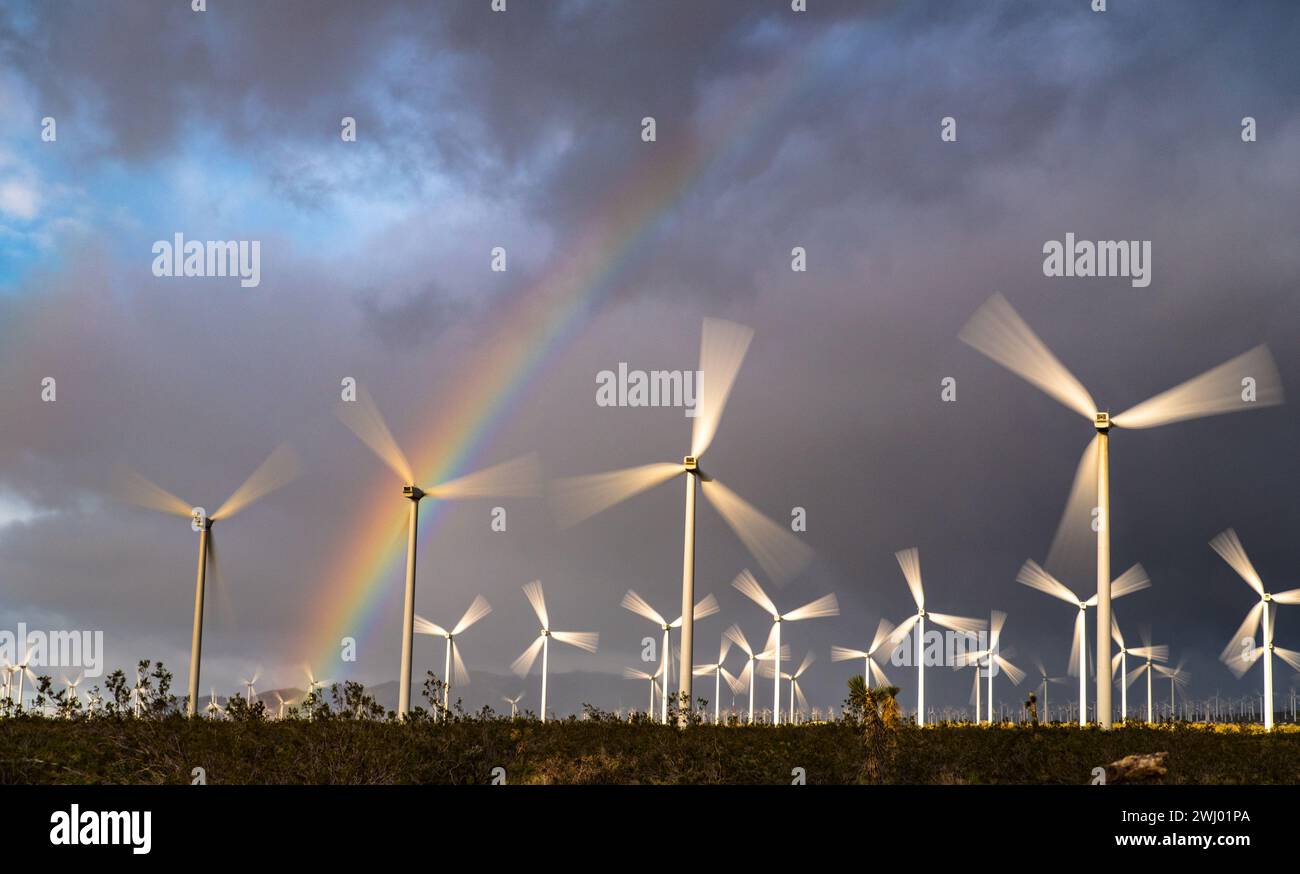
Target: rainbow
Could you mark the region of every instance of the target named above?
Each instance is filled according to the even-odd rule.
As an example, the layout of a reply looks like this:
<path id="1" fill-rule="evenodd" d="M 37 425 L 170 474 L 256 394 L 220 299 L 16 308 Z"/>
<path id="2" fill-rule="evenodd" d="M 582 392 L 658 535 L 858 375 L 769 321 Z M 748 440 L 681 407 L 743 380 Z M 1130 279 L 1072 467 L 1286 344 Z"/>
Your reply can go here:
<path id="1" fill-rule="evenodd" d="M 828 63 L 810 60 L 820 46 L 811 38 L 801 50 L 768 74 L 747 85 L 743 98 L 729 103 L 725 118 L 713 120 L 711 137 L 685 141 L 629 179 L 628 185 L 611 193 L 593 221 L 567 249 L 571 253 L 503 310 L 500 326 L 459 372 L 466 377 L 450 400 L 431 411 L 426 425 L 413 433 L 430 435 L 410 457 L 434 459 L 427 469 L 417 470 L 418 482 L 435 484 L 478 466 L 518 400 L 586 321 L 594 306 L 618 281 L 629 256 L 731 145 L 752 138 L 775 108 L 806 92 L 827 73 Z M 347 539 L 327 566 L 334 568 L 306 630 L 308 638 L 302 650 L 314 656 L 313 666 L 336 664 L 342 637 L 353 636 L 360 646 L 380 622 L 398 621 L 405 550 L 406 503 L 398 499 L 398 483 L 381 475 L 372 494 L 358 504 L 359 537 Z M 445 502 L 431 501 L 420 519 L 421 536 L 439 519 Z M 637 144 L 640 148 L 664 150 L 664 143 Z"/>

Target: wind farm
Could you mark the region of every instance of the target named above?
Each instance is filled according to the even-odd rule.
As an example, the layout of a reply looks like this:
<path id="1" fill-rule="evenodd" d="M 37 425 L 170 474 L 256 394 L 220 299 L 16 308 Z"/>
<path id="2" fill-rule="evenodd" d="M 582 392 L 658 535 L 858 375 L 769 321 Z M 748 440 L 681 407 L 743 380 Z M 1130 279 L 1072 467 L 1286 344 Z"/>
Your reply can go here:
<path id="1" fill-rule="evenodd" d="M 1162 4 L 1037 4 L 1011 28 L 998 4 L 882 3 L 375 3 L 372 10 L 321 0 L 304 22 L 299 4 L 181 4 L 164 14 L 21 4 L 0 17 L 0 549 L 0 784 L 855 785 L 1300 784 L 1300 621 L 1295 623 L 1300 415 L 1285 394 L 1300 378 L 1294 197 L 1300 102 L 1286 86 L 1294 31 L 1270 1 L 1248 14 L 1198 0 L 1171 34 Z M 670 804 L 654 805 L 650 826 L 713 828 Z"/>

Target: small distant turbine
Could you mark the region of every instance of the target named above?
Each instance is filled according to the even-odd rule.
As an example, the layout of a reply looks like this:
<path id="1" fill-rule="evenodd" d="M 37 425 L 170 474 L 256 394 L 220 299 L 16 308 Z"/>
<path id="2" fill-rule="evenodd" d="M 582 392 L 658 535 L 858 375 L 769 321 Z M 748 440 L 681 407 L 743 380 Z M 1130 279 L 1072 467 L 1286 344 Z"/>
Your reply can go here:
<path id="1" fill-rule="evenodd" d="M 255 694 L 255 686 L 260 676 L 261 668 L 257 667 L 250 677 L 242 680 L 246 690 L 246 702 L 251 709 Z"/>
<path id="2" fill-rule="evenodd" d="M 1165 665 L 1152 665 L 1155 671 L 1171 681 L 1170 690 L 1171 694 L 1170 715 L 1171 722 L 1176 720 L 1176 705 L 1175 692 L 1177 688 L 1185 688 L 1190 682 L 1190 673 L 1185 670 L 1185 658 L 1176 667 L 1172 668 Z"/>
<path id="3" fill-rule="evenodd" d="M 916 630 L 914 651 L 918 669 L 917 726 L 924 727 L 926 716 L 924 694 L 924 651 L 925 621 L 928 617 L 935 624 L 972 638 L 987 628 L 986 623 L 981 620 L 945 614 L 931 613 L 925 609 L 925 596 L 919 562 L 919 550 L 914 547 L 899 551 L 895 555 L 917 608 L 917 612 L 904 621 L 895 629 L 890 638 L 891 647 L 895 647 L 907 637 L 915 626 Z"/>
<path id="4" fill-rule="evenodd" d="M 876 632 L 868 649 L 864 651 L 837 646 L 831 646 L 831 661 L 836 662 L 859 658 L 864 659 L 864 682 L 867 689 L 872 689 L 872 676 L 876 678 L 878 686 L 888 686 L 889 680 L 874 658 L 889 641 L 896 627 L 889 620 L 882 618 L 879 622 Z"/>
<path id="5" fill-rule="evenodd" d="M 799 678 L 805 673 L 815 660 L 813 652 L 807 652 L 798 669 L 784 676 L 790 683 L 789 715 L 788 722 L 793 725 L 796 721 L 795 703 L 797 698 L 801 710 L 808 710 L 808 703 L 798 683 Z"/>
<path id="6" fill-rule="evenodd" d="M 772 600 L 762 589 L 750 571 L 744 569 L 733 581 L 733 586 L 763 609 L 773 618 L 773 642 L 770 648 L 774 653 L 773 664 L 774 689 L 773 724 L 779 724 L 780 718 L 781 644 L 781 622 L 796 621 L 837 616 L 839 612 L 836 596 L 831 593 L 784 614 L 780 613 Z"/>
<path id="7" fill-rule="evenodd" d="M 522 692 L 512 698 L 504 696 L 501 699 L 511 705 L 511 718 L 513 719 L 517 717 L 518 711 L 518 703 L 523 696 Z"/>
<path id="8" fill-rule="evenodd" d="M 1124 677 L 1125 685 L 1130 685 L 1139 677 L 1145 673 L 1147 680 L 1147 723 L 1154 723 L 1152 676 L 1154 667 L 1153 663 L 1158 661 L 1162 662 L 1168 659 L 1168 645 L 1151 645 L 1149 629 L 1143 628 L 1144 647 L 1130 649 L 1129 653 L 1146 660 Z"/>
<path id="9" fill-rule="evenodd" d="M 307 686 L 304 696 L 304 703 L 306 703 L 318 690 L 330 685 L 331 681 L 320 681 L 315 678 L 312 669 L 309 664 L 304 664 L 303 667 L 307 680 Z M 312 715 L 316 705 L 322 700 L 318 698 L 308 705 L 308 720 L 312 719 Z"/>
<path id="10" fill-rule="evenodd" d="M 714 725 L 718 723 L 720 711 L 721 677 L 726 671 L 723 664 L 733 642 L 724 635 L 721 639 L 718 661 L 714 664 L 698 665 L 694 667 L 694 673 L 698 676 L 706 676 L 711 673 L 715 675 L 715 699 Z M 729 684 L 734 679 L 730 677 Z"/>
<path id="11" fill-rule="evenodd" d="M 210 692 L 210 699 L 206 709 L 209 718 L 217 718 L 216 715 L 220 713 L 220 707 L 217 702 L 217 698 L 214 686 Z"/>
<path id="12" fill-rule="evenodd" d="M 547 688 L 549 641 L 552 638 L 592 653 L 596 652 L 599 641 L 599 634 L 594 632 L 551 631 L 541 581 L 532 581 L 524 586 L 523 590 L 531 605 L 541 625 L 539 635 L 512 665 L 512 670 L 521 678 L 528 674 L 539 653 L 542 655 L 541 722 L 547 722 Z"/>
<path id="13" fill-rule="evenodd" d="M 79 672 L 75 680 L 70 680 L 64 675 L 63 680 L 70 697 L 69 701 L 74 703 L 78 701 L 77 692 L 77 688 L 84 678 L 84 672 Z"/>
<path id="14" fill-rule="evenodd" d="M 444 720 L 449 712 L 449 704 L 453 673 L 458 685 L 468 685 L 469 676 L 455 643 L 455 638 L 490 613 L 492 609 L 488 602 L 481 595 L 476 597 L 460 620 L 450 631 L 417 615 L 415 619 L 415 632 L 419 633 L 440 636 L 446 638 L 443 712 Z"/>
<path id="15" fill-rule="evenodd" d="M 674 622 L 669 622 L 636 592 L 629 589 L 621 601 L 621 606 L 657 624 L 663 630 L 663 640 L 661 662 L 661 671 L 664 677 L 663 689 L 661 699 L 661 721 L 667 723 L 668 691 L 670 679 L 668 675 L 671 644 L 669 630 L 683 626 L 684 616 L 679 616 Z M 705 598 L 695 604 L 693 610 L 694 619 L 698 620 L 716 614 L 719 609 L 718 603 L 712 594 L 707 594 Z"/>
<path id="16" fill-rule="evenodd" d="M 33 655 L 33 649 L 29 648 L 21 661 L 13 667 L 18 677 L 18 684 L 17 688 L 18 700 L 18 706 L 21 710 L 24 704 L 24 678 L 30 678 L 34 685 L 38 682 L 38 677 L 31 671 L 29 666 Z"/>
<path id="17" fill-rule="evenodd" d="M 989 643 L 988 648 L 974 653 L 964 653 L 957 658 L 957 667 L 975 663 L 977 680 L 982 669 L 987 675 L 988 724 L 992 725 L 994 708 L 993 679 L 998 671 L 1004 672 L 1014 685 L 1020 685 L 1026 674 L 1003 656 L 1000 645 L 1000 636 L 1007 617 L 1005 612 L 996 610 L 991 613 Z M 977 694 L 977 724 L 979 715 Z"/>
<path id="18" fill-rule="evenodd" d="M 777 650 L 775 642 L 778 632 L 775 623 L 770 631 L 767 643 L 761 652 L 755 653 L 738 625 L 734 624 L 724 631 L 724 636 L 740 648 L 747 656 L 747 663 L 737 678 L 733 691 L 739 694 L 748 686 L 749 699 L 748 710 L 748 724 L 753 724 L 755 711 L 754 684 L 758 666 L 756 662 L 777 660 Z M 790 647 L 786 645 L 780 648 L 780 660 L 788 660 L 790 656 Z"/>
<path id="19" fill-rule="evenodd" d="M 653 674 L 635 668 L 625 667 L 623 673 L 624 679 L 630 679 L 648 681 L 649 685 L 649 702 L 647 712 L 647 717 L 653 720 L 654 716 L 654 704 L 657 685 L 656 681 L 665 668 L 661 663 Z"/>

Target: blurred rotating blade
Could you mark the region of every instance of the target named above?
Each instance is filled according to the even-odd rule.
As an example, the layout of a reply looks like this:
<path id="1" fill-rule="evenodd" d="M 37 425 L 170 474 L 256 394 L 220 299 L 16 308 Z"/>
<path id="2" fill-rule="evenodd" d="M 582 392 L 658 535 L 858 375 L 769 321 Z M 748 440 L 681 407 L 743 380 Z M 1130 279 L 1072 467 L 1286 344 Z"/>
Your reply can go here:
<path id="1" fill-rule="evenodd" d="M 779 586 L 796 576 L 812 561 L 813 551 L 791 531 L 771 520 L 717 480 L 703 479 L 702 484 L 703 494 L 713 505 L 742 542 L 755 557 L 770 579 Z"/>
<path id="2" fill-rule="evenodd" d="M 1112 418 L 1114 425 L 1126 428 L 1147 428 L 1190 419 L 1275 406 L 1285 402 L 1282 382 L 1268 346 L 1261 344 L 1246 352 L 1148 400 Z M 1253 380 L 1254 400 L 1245 400 L 1246 380 Z"/>
<path id="3" fill-rule="evenodd" d="M 691 454 L 698 459 L 706 452 L 714 437 L 729 395 L 754 333 L 750 328 L 722 320 L 709 318 L 704 320 L 702 332 L 700 360 L 701 382 L 699 386 L 693 428 Z"/>
<path id="4" fill-rule="evenodd" d="M 663 483 L 682 473 L 684 469 L 680 463 L 656 463 L 642 466 L 563 479 L 557 482 L 552 502 L 559 524 L 563 527 L 570 527 L 640 493 Z"/>

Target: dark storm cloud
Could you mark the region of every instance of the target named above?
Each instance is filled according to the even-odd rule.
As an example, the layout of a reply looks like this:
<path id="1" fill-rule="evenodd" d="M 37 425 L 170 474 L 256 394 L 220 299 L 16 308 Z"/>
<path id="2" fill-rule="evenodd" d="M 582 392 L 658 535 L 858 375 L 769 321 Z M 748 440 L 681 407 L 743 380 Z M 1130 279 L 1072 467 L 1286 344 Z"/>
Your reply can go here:
<path id="1" fill-rule="evenodd" d="M 1016 662 L 1063 674 L 1074 611 L 1013 581 L 1024 558 L 1043 559 L 1089 429 L 1069 412 L 955 340 L 960 325 L 989 294 L 1000 290 L 1104 405 L 1118 411 L 1266 339 L 1293 394 L 1300 389 L 1296 287 L 1297 22 L 1280 4 L 1150 3 L 1094 16 L 1080 4 L 816 4 L 802 18 L 774 3 L 516 3 L 497 17 L 484 4 L 245 4 L 198 14 L 144 4 L 30 6 L 6 20 L 3 57 L 47 111 L 101 132 L 106 151 L 59 131 L 90 169 L 121 159 L 145 170 L 194 153 L 193 139 L 209 137 L 317 227 L 389 190 L 409 193 L 408 213 L 375 210 L 360 257 L 299 237 L 270 248 L 262 293 L 155 282 L 107 241 L 66 251 L 1 301 L 0 488 L 49 514 L 0 532 L 7 604 L 107 629 L 123 660 L 157 654 L 184 667 L 193 544 L 186 525 L 109 502 L 105 472 L 124 460 L 194 502 L 218 503 L 283 438 L 299 444 L 308 474 L 222 530 L 234 622 L 213 636 L 213 681 L 230 684 L 249 661 L 280 665 L 289 683 L 306 621 L 384 468 L 329 415 L 343 375 L 368 384 L 416 464 L 430 463 L 421 432 L 478 367 L 497 316 L 553 269 L 636 176 L 665 168 L 684 146 L 708 146 L 691 184 L 653 215 L 574 338 L 536 369 L 479 464 L 537 448 L 553 474 L 588 472 L 682 456 L 690 427 L 679 411 L 597 409 L 593 376 L 626 360 L 634 367 L 693 368 L 704 314 L 751 323 L 758 331 L 709 460 L 719 478 L 778 520 L 803 505 L 819 560 L 805 577 L 772 594 L 784 607 L 836 590 L 845 615 L 795 626 L 787 640 L 820 656 L 804 687 L 815 704 L 838 703 L 851 665 L 829 665 L 828 644 L 863 645 L 881 614 L 898 621 L 913 609 L 892 552 L 916 544 L 934 609 L 973 616 L 1005 608 Z M 1293 578 L 1298 419 L 1291 407 L 1115 435 L 1114 567 L 1143 561 L 1156 585 L 1116 605 L 1130 639 L 1144 623 L 1191 662 L 1197 690 L 1246 689 L 1212 659 L 1250 606 L 1250 592 L 1205 544 L 1233 524 L 1267 582 Z M 538 576 L 564 625 L 603 632 L 599 656 L 555 655 L 560 669 L 634 665 L 648 624 L 616 606 L 627 587 L 677 615 L 681 492 L 674 484 L 564 532 L 537 502 L 512 503 L 509 536 L 488 534 L 482 504 L 452 508 L 425 541 L 419 610 L 444 622 L 482 591 L 497 608 L 467 648 L 471 670 L 503 671 L 536 631 L 518 586 Z M 1040 246 L 1064 235 L 1153 240 L 1153 285 L 1043 278 Z M 725 608 L 699 630 L 705 655 L 731 620 L 761 640 L 767 621 L 728 584 L 752 560 L 709 507 L 700 512 L 699 581 Z M 396 614 L 367 637 L 353 675 L 373 683 L 394 676 Z M 938 703 L 963 703 L 970 678 L 944 670 L 926 676 Z M 511 274 L 486 279 L 486 251 L 510 227 Z M 358 118 L 360 157 L 337 158 L 338 119 Z M 753 112 L 733 129 L 715 129 L 732 103 L 755 93 Z M 33 388 L 47 373 L 59 376 L 59 403 L 40 406 Z M 660 119 L 656 146 L 638 141 L 641 116 Z M 1240 143 L 1241 116 L 1260 119 L 1260 142 Z M 808 248 L 809 273 L 789 272 L 792 246 Z M 958 143 L 938 141 L 942 116 L 958 119 Z M 958 379 L 958 403 L 938 402 L 942 377 Z M 913 676 L 890 668 L 910 707 Z M 642 703 L 643 687 L 629 682 L 625 703 Z M 422 669 L 441 666 L 421 640 Z M 1295 640 L 1284 612 L 1278 642 Z"/>

